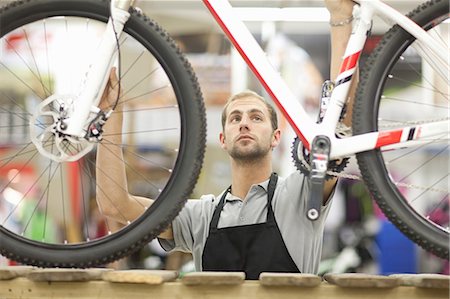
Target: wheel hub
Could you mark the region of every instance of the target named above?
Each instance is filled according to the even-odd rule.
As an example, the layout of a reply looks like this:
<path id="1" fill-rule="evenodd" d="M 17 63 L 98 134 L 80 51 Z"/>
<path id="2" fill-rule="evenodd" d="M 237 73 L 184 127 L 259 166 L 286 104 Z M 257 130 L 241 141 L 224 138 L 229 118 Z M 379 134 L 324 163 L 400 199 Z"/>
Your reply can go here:
<path id="1" fill-rule="evenodd" d="M 57 162 L 72 162 L 78 160 L 90 151 L 94 147 L 94 142 L 89 141 L 82 137 L 67 135 L 65 131 L 70 120 L 70 116 L 73 112 L 74 104 L 74 96 L 68 95 L 52 95 L 41 103 L 38 106 L 31 117 L 30 124 L 30 132 L 31 140 L 42 155 Z"/>

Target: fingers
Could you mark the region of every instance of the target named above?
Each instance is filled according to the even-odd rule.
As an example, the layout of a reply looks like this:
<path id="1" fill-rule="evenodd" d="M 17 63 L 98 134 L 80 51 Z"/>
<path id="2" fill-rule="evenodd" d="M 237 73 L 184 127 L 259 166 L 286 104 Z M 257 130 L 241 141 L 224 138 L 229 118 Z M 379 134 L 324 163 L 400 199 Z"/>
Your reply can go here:
<path id="1" fill-rule="evenodd" d="M 343 15 L 347 15 L 351 14 L 353 7 L 355 3 L 353 0 L 325 0 L 325 4 L 331 15 L 335 15 L 338 16 Z"/>
<path id="2" fill-rule="evenodd" d="M 119 81 L 116 73 L 116 69 L 117 68 L 113 67 L 110 72 L 107 84 L 106 84 L 100 103 L 100 109 L 104 109 L 113 105 L 117 99 L 118 92 L 119 86 Z"/>
<path id="3" fill-rule="evenodd" d="M 111 87 L 115 87 L 118 83 L 118 78 L 116 72 L 116 67 L 112 67 L 110 74 L 109 81 L 109 83 L 113 86 Z"/>
<path id="4" fill-rule="evenodd" d="M 116 74 L 116 69 L 117 68 L 113 67 L 110 72 L 109 76 L 108 81 L 105 88 L 105 93 L 109 94 L 113 94 L 117 92 L 119 80 Z"/>
<path id="5" fill-rule="evenodd" d="M 116 67 L 112 67 L 111 70 L 108 82 L 107 89 L 107 96 L 110 107 L 115 107 L 115 109 L 121 110 L 120 104 L 116 105 L 116 103 L 118 104 L 118 100 L 122 94 L 122 92 L 120 82 L 116 71 L 117 69 Z"/>

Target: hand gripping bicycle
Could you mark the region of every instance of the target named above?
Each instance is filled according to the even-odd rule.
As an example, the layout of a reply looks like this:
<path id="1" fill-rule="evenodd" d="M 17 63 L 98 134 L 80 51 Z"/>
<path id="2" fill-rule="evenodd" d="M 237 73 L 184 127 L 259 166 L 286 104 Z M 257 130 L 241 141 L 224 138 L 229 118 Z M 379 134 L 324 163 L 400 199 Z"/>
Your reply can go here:
<path id="1" fill-rule="evenodd" d="M 107 263 L 135 251 L 159 234 L 177 214 L 192 191 L 200 171 L 204 153 L 206 134 L 205 110 L 200 89 L 191 66 L 169 35 L 157 24 L 131 5 L 131 1 L 73 0 L 36 0 L 12 2 L 0 10 L 0 120 L 0 253 L 6 257 L 32 265 L 66 267 L 88 267 Z M 353 32 L 326 112 L 320 125 L 311 119 L 266 58 L 263 51 L 243 23 L 235 18 L 231 5 L 226 0 L 204 0 L 205 5 L 286 117 L 306 150 L 312 153 L 310 163 L 320 166 L 310 171 L 320 181 L 326 175 L 351 176 L 326 171 L 327 162 L 356 154 L 363 179 L 386 216 L 407 236 L 426 249 L 443 258 L 448 258 L 449 246 L 448 220 L 428 216 L 448 204 L 449 114 L 448 88 L 449 84 L 448 1 L 433 0 L 420 5 L 406 17 L 380 1 L 361 0 L 354 12 Z M 96 203 L 96 195 L 111 196 L 95 183 L 96 172 L 109 176 L 97 165 L 95 150 L 100 143 L 114 152 L 121 149 L 126 167 L 128 188 L 135 194 L 156 199 L 150 208 L 142 207 L 142 215 L 136 219 L 124 219 L 125 225 L 118 226 L 105 218 Z M 375 14 L 395 24 L 384 36 L 362 69 L 353 112 L 352 136 L 339 138 L 335 132 L 360 55 Z M 113 106 L 103 110 L 98 108 L 111 66 L 117 66 L 122 92 Z M 102 134 L 102 126 L 119 111 L 123 118 L 122 128 L 115 133 Z"/>

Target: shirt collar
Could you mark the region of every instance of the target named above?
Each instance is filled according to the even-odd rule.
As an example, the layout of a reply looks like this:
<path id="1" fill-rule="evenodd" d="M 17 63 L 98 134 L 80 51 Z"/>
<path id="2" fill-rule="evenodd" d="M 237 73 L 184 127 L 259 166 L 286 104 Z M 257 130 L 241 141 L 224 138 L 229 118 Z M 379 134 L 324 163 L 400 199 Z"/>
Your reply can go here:
<path id="1" fill-rule="evenodd" d="M 263 189 L 267 194 L 268 190 L 268 186 L 270 178 L 258 184 L 255 184 L 250 187 L 253 188 L 254 186 L 258 186 L 258 187 Z M 238 200 L 243 200 L 235 196 L 228 192 L 225 198 L 226 201 L 229 202 Z M 222 194 L 221 193 L 220 198 L 223 194 L 223 191 Z M 225 192 L 227 192 L 228 189 L 224 191 Z"/>

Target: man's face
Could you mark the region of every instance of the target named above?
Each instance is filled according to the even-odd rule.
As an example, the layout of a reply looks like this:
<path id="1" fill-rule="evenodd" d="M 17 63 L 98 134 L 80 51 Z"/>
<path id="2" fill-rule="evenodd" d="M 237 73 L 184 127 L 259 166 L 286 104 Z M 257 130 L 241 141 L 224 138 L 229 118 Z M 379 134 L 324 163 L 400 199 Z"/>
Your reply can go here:
<path id="1" fill-rule="evenodd" d="M 256 98 L 248 97 L 231 102 L 226 111 L 227 115 L 224 132 L 220 134 L 220 139 L 222 147 L 236 160 L 244 162 L 249 162 L 258 160 L 270 153 L 272 148 L 278 145 L 280 136 L 279 129 L 273 131 L 269 112 L 265 104 Z"/>

